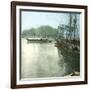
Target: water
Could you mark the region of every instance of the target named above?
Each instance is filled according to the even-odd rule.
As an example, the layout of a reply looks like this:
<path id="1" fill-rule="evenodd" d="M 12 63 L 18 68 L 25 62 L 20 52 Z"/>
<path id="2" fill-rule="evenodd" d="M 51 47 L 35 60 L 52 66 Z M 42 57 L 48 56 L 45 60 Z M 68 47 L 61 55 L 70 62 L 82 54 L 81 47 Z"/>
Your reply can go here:
<path id="1" fill-rule="evenodd" d="M 22 44 L 21 53 L 21 78 L 34 78 L 49 77 L 61 77 L 66 76 L 74 72 L 77 72 L 79 76 L 80 70 L 80 54 L 79 52 L 75 52 L 72 50 L 68 50 L 70 49 L 64 50 L 63 48 L 59 48 L 55 47 L 55 46 L 54 42 L 47 43 L 33 42 L 35 43 L 30 42 L 28 43 L 26 39 L 22 39 L 22 43 L 21 46 Z M 73 75 L 76 76 L 78 75 Z"/>
<path id="2" fill-rule="evenodd" d="M 21 78 L 33 78 L 48 77 L 60 77 L 64 76 L 65 70 L 65 65 L 63 57 L 60 53 L 61 53 L 59 50 L 59 53 L 57 47 L 55 47 L 54 43 L 27 43 L 27 40 L 23 39 L 22 40 L 22 50 L 21 59 L 22 57 L 21 62 Z"/>

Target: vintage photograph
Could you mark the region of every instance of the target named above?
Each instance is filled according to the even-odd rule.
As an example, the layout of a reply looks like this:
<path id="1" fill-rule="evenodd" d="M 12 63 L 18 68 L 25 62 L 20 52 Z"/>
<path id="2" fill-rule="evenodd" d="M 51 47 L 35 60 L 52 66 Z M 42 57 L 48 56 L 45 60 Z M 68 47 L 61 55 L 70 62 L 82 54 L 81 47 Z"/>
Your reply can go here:
<path id="1" fill-rule="evenodd" d="M 66 77 L 80 76 L 80 14 L 82 13 L 78 12 L 69 12 L 53 11 L 35 10 L 25 9 L 21 9 L 20 12 L 20 22 L 21 28 L 20 32 L 21 58 L 21 68 L 20 75 L 21 79 L 34 78 L 40 78 L 57 77 Z"/>
<path id="2" fill-rule="evenodd" d="M 75 85 L 86 84 L 88 79 L 87 76 L 87 6 L 79 5 L 55 4 L 57 3 L 42 3 L 14 1 L 12 1 L 11 4 L 11 89 L 20 88 L 43 87 L 52 86 Z"/>

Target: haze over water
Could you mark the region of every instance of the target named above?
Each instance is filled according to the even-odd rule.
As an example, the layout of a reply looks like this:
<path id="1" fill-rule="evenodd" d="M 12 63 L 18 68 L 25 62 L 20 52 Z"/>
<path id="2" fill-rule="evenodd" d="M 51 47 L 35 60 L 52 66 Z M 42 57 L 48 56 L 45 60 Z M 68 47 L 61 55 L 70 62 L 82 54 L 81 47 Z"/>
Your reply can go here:
<path id="1" fill-rule="evenodd" d="M 47 77 L 59 77 L 64 76 L 65 68 L 64 60 L 62 54 L 61 56 L 60 51 L 58 54 L 58 49 L 55 47 L 54 43 L 27 43 L 27 40 L 23 39 L 22 40 L 22 54 L 21 69 L 21 78 L 32 78 Z"/>

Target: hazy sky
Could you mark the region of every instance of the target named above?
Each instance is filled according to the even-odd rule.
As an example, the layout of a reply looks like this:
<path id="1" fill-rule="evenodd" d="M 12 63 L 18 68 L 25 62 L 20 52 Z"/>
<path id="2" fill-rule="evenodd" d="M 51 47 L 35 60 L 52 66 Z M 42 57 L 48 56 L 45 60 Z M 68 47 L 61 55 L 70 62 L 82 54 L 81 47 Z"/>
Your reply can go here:
<path id="1" fill-rule="evenodd" d="M 36 28 L 42 25 L 49 25 L 55 28 L 57 28 L 59 24 L 68 24 L 69 22 L 68 23 L 69 19 L 68 15 L 70 14 L 67 13 L 62 13 L 48 12 L 43 12 L 29 11 L 22 11 L 21 16 L 22 14 L 22 30 L 26 30 L 32 28 L 32 27 Z"/>
<path id="2" fill-rule="evenodd" d="M 36 28 L 42 25 L 49 25 L 53 27 L 57 28 L 59 24 L 68 24 L 68 14 L 64 13 L 56 13 L 48 12 L 50 13 L 46 12 L 42 12 L 28 11 L 22 11 L 22 15 L 21 13 L 22 17 L 22 30 L 29 29 L 33 27 Z"/>

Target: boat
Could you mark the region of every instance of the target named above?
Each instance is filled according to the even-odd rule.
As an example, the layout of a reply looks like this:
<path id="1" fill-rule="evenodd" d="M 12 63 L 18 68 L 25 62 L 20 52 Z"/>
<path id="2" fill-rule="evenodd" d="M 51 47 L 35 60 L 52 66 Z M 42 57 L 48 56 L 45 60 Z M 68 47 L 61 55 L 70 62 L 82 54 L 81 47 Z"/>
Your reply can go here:
<path id="1" fill-rule="evenodd" d="M 37 43 L 35 42 L 39 43 L 40 41 L 40 43 L 44 42 L 42 43 L 46 42 L 50 42 L 52 41 L 46 38 L 27 38 L 27 40 L 26 38 L 27 42 L 31 42 L 35 43 L 33 42 Z"/>

